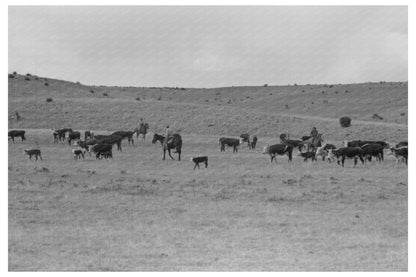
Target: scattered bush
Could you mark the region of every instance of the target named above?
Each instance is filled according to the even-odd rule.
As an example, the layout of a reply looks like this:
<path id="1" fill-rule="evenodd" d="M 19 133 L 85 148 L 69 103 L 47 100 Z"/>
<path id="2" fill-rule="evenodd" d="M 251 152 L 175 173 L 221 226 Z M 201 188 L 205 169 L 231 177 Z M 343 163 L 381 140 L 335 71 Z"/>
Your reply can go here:
<path id="1" fill-rule="evenodd" d="M 333 86 L 334 85 L 330 85 L 329 88 L 332 88 Z"/>
<path id="2" fill-rule="evenodd" d="M 160 101 L 162 100 L 162 97 L 160 95 L 157 100 Z"/>
<path id="3" fill-rule="evenodd" d="M 325 94 L 325 91 L 321 91 L 322 94 Z"/>
<path id="4" fill-rule="evenodd" d="M 142 99 L 139 97 L 137 97 L 136 100 L 139 101 Z"/>
<path id="5" fill-rule="evenodd" d="M 37 80 L 38 82 L 39 78 L 40 77 L 35 76 L 35 80 Z"/>
<path id="6" fill-rule="evenodd" d="M 285 105 L 285 108 L 288 109 L 289 109 L 289 107 L 286 103 Z"/>
<path id="7" fill-rule="evenodd" d="M 17 75 L 17 72 L 15 71 L 14 70 L 13 75 Z"/>
<path id="8" fill-rule="evenodd" d="M 339 120 L 340 125 L 345 128 L 346 127 L 350 127 L 351 125 L 351 118 L 346 116 L 342 117 Z"/>
<path id="9" fill-rule="evenodd" d="M 46 102 L 53 102 L 53 99 L 52 98 L 48 98 L 47 97 Z"/>
<path id="10" fill-rule="evenodd" d="M 26 82 L 27 81 L 28 81 L 32 80 L 28 77 L 25 77 Z"/>
<path id="11" fill-rule="evenodd" d="M 264 87 L 268 87 L 268 84 L 264 84 Z"/>
<path id="12" fill-rule="evenodd" d="M 103 96 L 108 97 L 108 93 L 103 93 Z"/>
<path id="13" fill-rule="evenodd" d="M 338 91 L 335 91 L 335 94 L 338 94 Z"/>
<path id="14" fill-rule="evenodd" d="M 13 78 L 16 77 L 12 74 L 8 74 L 8 78 Z"/>
<path id="15" fill-rule="evenodd" d="M 44 84 L 45 86 L 49 86 L 49 83 L 45 82 Z"/>
<path id="16" fill-rule="evenodd" d="M 29 76 L 33 76 L 31 74 L 27 73 L 26 76 L 31 77 Z"/>
<path id="17" fill-rule="evenodd" d="M 90 93 L 94 94 L 95 92 L 95 91 L 91 89 L 90 92 Z"/>
<path id="18" fill-rule="evenodd" d="M 399 115 L 403 116 L 405 115 L 405 112 L 404 112 Z"/>

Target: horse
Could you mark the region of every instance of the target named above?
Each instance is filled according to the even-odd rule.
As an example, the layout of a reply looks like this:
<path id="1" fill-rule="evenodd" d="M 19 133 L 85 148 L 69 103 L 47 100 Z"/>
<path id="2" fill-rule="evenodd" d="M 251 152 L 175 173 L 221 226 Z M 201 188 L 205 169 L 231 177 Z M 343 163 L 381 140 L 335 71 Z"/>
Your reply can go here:
<path id="1" fill-rule="evenodd" d="M 145 124 L 141 124 L 140 127 L 138 127 L 133 131 L 136 132 L 136 138 L 138 138 L 139 134 L 142 134 L 143 141 L 144 140 L 146 135 L 149 128 L 149 124 L 147 123 L 143 123 Z"/>
<path id="2" fill-rule="evenodd" d="M 172 157 L 171 153 L 171 149 L 175 148 L 176 150 L 175 154 L 176 153 L 178 153 L 178 161 L 180 161 L 182 144 L 182 140 L 180 135 L 178 134 L 174 134 L 172 138 L 167 144 L 166 146 L 165 141 L 165 137 L 156 133 L 155 133 L 153 137 L 152 143 L 155 144 L 159 140 L 163 148 L 163 160 L 165 160 L 166 149 L 167 151 L 168 149 L 168 153 L 171 159 L 176 160 Z"/>
<path id="3" fill-rule="evenodd" d="M 324 143 L 323 134 L 319 134 L 315 137 L 312 137 L 307 144 L 307 151 L 316 151 L 317 148 L 322 146 L 323 141 Z"/>

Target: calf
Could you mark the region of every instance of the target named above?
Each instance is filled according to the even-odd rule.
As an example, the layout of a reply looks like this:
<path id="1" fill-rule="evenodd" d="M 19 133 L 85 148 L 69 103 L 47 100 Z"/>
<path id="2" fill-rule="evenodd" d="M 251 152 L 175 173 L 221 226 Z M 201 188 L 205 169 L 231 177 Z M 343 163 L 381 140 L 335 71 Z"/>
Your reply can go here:
<path id="1" fill-rule="evenodd" d="M 271 163 L 273 160 L 274 159 L 277 164 L 276 158 L 276 155 L 287 155 L 288 157 L 288 162 L 292 162 L 292 158 L 293 146 L 286 144 L 274 144 L 276 145 L 269 146 L 265 146 L 263 149 L 263 154 L 269 154 L 271 157 Z"/>
<path id="2" fill-rule="evenodd" d="M 38 149 L 33 149 L 31 150 L 24 150 L 24 152 L 28 155 L 30 160 L 31 160 L 32 156 L 35 156 L 37 162 L 38 158 L 39 157 L 42 161 L 41 151 Z"/>
<path id="3" fill-rule="evenodd" d="M 190 161 L 195 163 L 194 169 L 194 171 L 197 166 L 199 167 L 197 168 L 201 168 L 199 166 L 199 163 L 205 163 L 205 168 L 209 167 L 208 166 L 208 157 L 206 156 L 202 156 L 200 157 L 192 157 L 191 156 Z"/>
<path id="4" fill-rule="evenodd" d="M 88 140 L 84 141 L 79 140 L 74 144 L 72 145 L 77 146 L 78 146 L 86 150 L 89 154 L 89 156 L 91 156 L 90 151 L 91 153 L 91 149 L 94 145 L 98 144 L 97 140 L 93 139 Z"/>
<path id="5" fill-rule="evenodd" d="M 408 147 L 402 147 L 400 148 L 390 148 L 391 152 L 394 156 L 396 160 L 396 162 L 395 166 L 397 166 L 398 165 L 400 161 L 404 161 L 407 166 L 408 156 Z"/>
<path id="6" fill-rule="evenodd" d="M 25 135 L 25 131 L 23 130 L 12 130 L 8 132 L 8 137 L 10 137 L 14 143 L 14 138 L 17 137 L 21 137 L 22 142 L 23 141 L 26 140 Z"/>
<path id="7" fill-rule="evenodd" d="M 342 163 L 342 167 L 344 167 L 345 158 L 346 159 L 354 159 L 354 166 L 356 166 L 358 158 L 359 158 L 362 163 L 364 164 L 363 154 L 363 150 L 359 147 L 342 147 L 344 148 L 335 149 L 331 149 L 328 151 L 328 155 L 331 159 L 335 157 L 337 158 L 337 162 L 340 166 L 340 158 Z"/>
<path id="8" fill-rule="evenodd" d="M 316 153 L 312 151 L 308 152 L 300 152 L 298 155 L 304 158 L 304 162 L 307 162 L 308 159 L 311 159 L 313 161 L 317 161 L 316 157 Z"/>
<path id="9" fill-rule="evenodd" d="M 113 158 L 112 154 L 112 150 L 108 150 L 110 151 L 106 151 L 98 153 L 97 152 L 96 159 L 100 159 L 104 158 L 107 159 L 111 158 L 111 159 Z"/>
<path id="10" fill-rule="evenodd" d="M 318 156 L 320 156 L 322 157 L 322 161 L 325 161 L 325 158 L 328 157 L 328 161 L 331 162 L 331 158 L 329 158 L 328 153 L 329 150 L 332 149 L 336 149 L 336 147 L 332 144 L 325 144 L 321 147 L 318 147 L 315 154 L 315 156 L 316 160 Z"/>
<path id="11" fill-rule="evenodd" d="M 82 156 L 82 159 L 84 159 L 86 150 L 72 149 L 72 152 L 74 156 L 74 160 L 81 159 Z"/>
<path id="12" fill-rule="evenodd" d="M 382 162 L 384 159 L 384 151 L 383 153 L 384 148 L 382 145 L 378 144 L 366 144 L 360 147 L 363 151 L 363 155 L 365 159 L 371 162 L 372 157 L 374 157 L 380 162 Z"/>
<path id="13" fill-rule="evenodd" d="M 242 138 L 238 139 L 232 138 L 227 138 L 223 137 L 219 139 L 220 150 L 221 152 L 225 151 L 225 147 L 226 145 L 232 147 L 233 147 L 233 153 L 237 153 L 238 151 L 238 147 L 243 141 L 243 139 Z"/>

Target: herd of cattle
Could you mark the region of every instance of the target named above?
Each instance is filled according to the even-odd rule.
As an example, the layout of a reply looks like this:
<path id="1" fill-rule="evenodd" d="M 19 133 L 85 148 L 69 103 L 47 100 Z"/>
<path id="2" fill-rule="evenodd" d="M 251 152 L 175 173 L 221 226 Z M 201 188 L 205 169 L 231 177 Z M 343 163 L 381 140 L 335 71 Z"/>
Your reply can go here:
<path id="1" fill-rule="evenodd" d="M 386 141 L 370 141 L 366 140 L 344 141 L 343 146 L 338 148 L 333 144 L 323 143 L 323 138 L 322 133 L 315 137 L 305 136 L 298 140 L 294 140 L 288 139 L 286 134 L 280 134 L 281 143 L 272 145 L 268 145 L 263 148 L 263 154 L 269 154 L 271 158 L 271 162 L 276 161 L 276 156 L 281 155 L 288 155 L 288 162 L 292 162 L 293 151 L 295 148 L 299 150 L 298 156 L 302 157 L 305 162 L 309 160 L 316 161 L 320 157 L 324 162 L 326 158 L 330 162 L 335 161 L 343 167 L 346 159 L 354 159 L 354 167 L 359 159 L 363 164 L 367 161 L 371 162 L 373 157 L 379 162 L 384 161 L 384 150 L 389 149 L 391 154 L 396 158 L 396 165 L 403 161 L 407 166 L 408 154 L 408 141 L 402 141 L 392 147 Z M 122 141 L 127 139 L 128 143 L 134 145 L 134 140 L 133 136 L 136 132 L 136 139 L 139 135 L 138 130 L 130 131 L 118 131 L 108 135 L 94 135 L 94 133 L 89 131 L 84 131 L 84 140 L 81 140 L 81 132 L 74 131 L 70 128 L 62 128 L 64 129 L 53 130 L 53 142 L 56 143 L 67 141 L 69 145 L 77 146 L 77 149 L 72 149 L 74 159 L 79 159 L 84 158 L 87 152 L 91 157 L 91 153 L 95 154 L 96 159 L 109 159 L 113 157 L 112 149 L 115 144 L 118 150 L 122 152 Z M 251 136 L 248 134 L 243 134 L 238 138 L 231 138 L 221 137 L 219 140 L 220 151 L 223 152 L 226 146 L 232 147 L 233 153 L 237 153 L 240 146 L 246 142 L 249 149 L 254 150 L 258 140 L 257 136 Z M 20 137 L 22 141 L 26 140 L 25 134 L 25 130 L 10 130 L 7 135 L 14 142 L 15 137 Z M 208 156 L 191 157 L 191 161 L 195 163 L 194 169 L 199 166 L 199 163 L 205 163 L 206 168 L 208 165 Z M 39 149 L 24 150 L 31 160 L 34 155 L 36 159 L 42 159 L 41 152 Z M 143 140 L 146 134 L 142 134 Z M 160 140 L 162 146 L 165 144 Z M 162 137 L 162 136 L 155 134 L 155 136 Z M 157 140 L 153 139 L 153 143 Z"/>

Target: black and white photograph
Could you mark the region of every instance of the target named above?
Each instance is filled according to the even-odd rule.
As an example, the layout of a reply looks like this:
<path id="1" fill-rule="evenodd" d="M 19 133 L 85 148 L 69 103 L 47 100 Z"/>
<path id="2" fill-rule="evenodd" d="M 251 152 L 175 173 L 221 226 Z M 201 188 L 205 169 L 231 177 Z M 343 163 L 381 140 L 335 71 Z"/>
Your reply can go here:
<path id="1" fill-rule="evenodd" d="M 409 272 L 408 203 L 408 5 L 248 5 L 7 5 L 7 98 L 2 99 L 7 111 L 8 146 L 7 165 L 7 205 L 7 272 Z"/>

